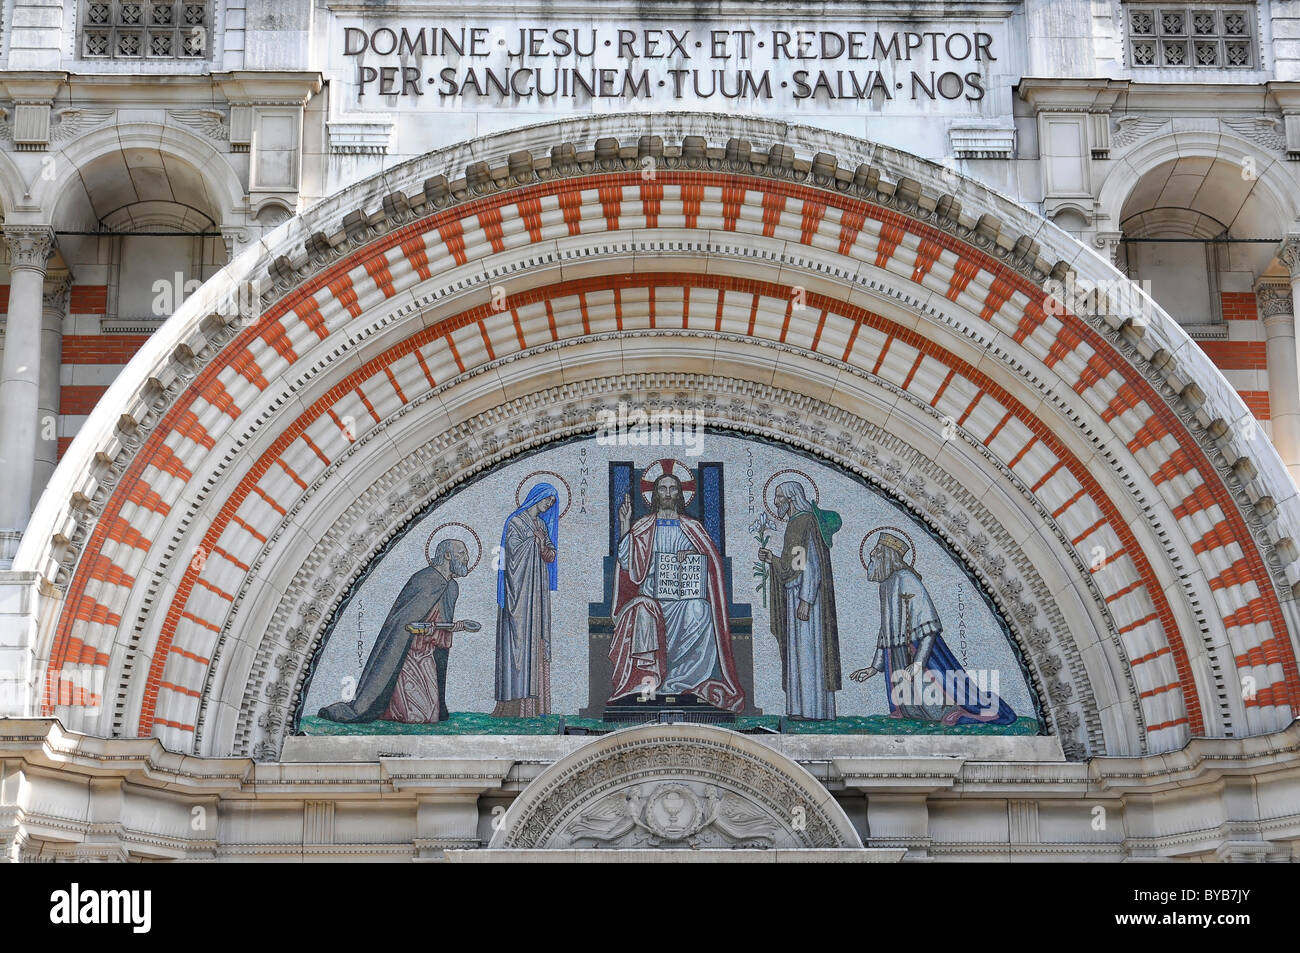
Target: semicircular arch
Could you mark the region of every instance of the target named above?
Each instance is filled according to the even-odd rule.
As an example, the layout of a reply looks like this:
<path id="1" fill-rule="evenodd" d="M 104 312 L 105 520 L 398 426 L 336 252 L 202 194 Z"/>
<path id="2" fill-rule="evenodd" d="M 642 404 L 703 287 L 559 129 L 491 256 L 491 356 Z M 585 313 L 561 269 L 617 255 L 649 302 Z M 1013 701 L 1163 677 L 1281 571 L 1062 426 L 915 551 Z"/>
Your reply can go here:
<path id="1" fill-rule="evenodd" d="M 640 824 L 652 846 L 687 845 L 719 848 L 834 849 L 861 848 L 861 839 L 841 805 L 806 769 L 762 743 L 741 734 L 700 725 L 652 725 L 614 732 L 546 767 L 508 808 L 488 845 L 490 849 L 560 849 L 576 846 L 618 846 L 620 837 Z M 744 819 L 735 828 L 725 823 L 728 815 Z M 671 809 L 659 810 L 661 801 L 671 799 Z"/>
<path id="2" fill-rule="evenodd" d="M 1108 174 L 1099 194 L 1097 205 L 1117 226 L 1121 221 L 1126 202 L 1148 173 L 1180 160 L 1193 158 L 1235 164 L 1241 171 L 1243 179 L 1253 178 L 1265 199 L 1259 207 L 1273 210 L 1278 236 L 1292 230 L 1300 215 L 1300 205 L 1297 201 L 1297 181 L 1288 164 L 1273 153 L 1250 141 L 1230 133 L 1178 131 L 1152 137 L 1119 157 Z"/>
<path id="3" fill-rule="evenodd" d="M 184 749 L 197 746 L 194 723 L 174 717 L 208 697 L 233 586 L 206 554 L 221 551 L 222 572 L 249 575 L 264 543 L 259 525 L 328 479 L 335 460 L 317 443 L 376 354 L 401 352 L 402 366 L 373 370 L 392 381 L 390 403 L 451 382 L 467 396 L 460 413 L 490 421 L 526 374 L 558 373 L 576 381 L 626 372 L 652 357 L 661 319 L 693 332 L 731 376 L 753 348 L 793 352 L 760 363 L 769 384 L 835 399 L 846 371 L 921 393 L 933 417 L 950 421 L 990 458 L 970 472 L 1019 480 L 1031 493 L 1004 508 L 1058 521 L 1084 589 L 1094 586 L 1115 622 L 1091 634 L 1108 662 L 1091 666 L 1099 682 L 1122 670 L 1135 686 L 1129 718 L 1147 737 L 1116 727 L 1107 748 L 1166 750 L 1197 734 L 1268 730 L 1289 719 L 1297 687 L 1291 631 L 1295 489 L 1268 445 L 1250 462 L 1232 443 L 1239 400 L 1169 318 L 1157 311 L 1149 325 L 1072 312 L 1044 293 L 1044 282 L 1071 272 L 1113 280 L 1114 271 L 1043 220 L 1016 237 L 995 217 L 1006 201 L 964 181 L 936 197 L 907 174 L 888 182 L 882 167 L 945 179 L 916 160 L 879 151 L 851 172 L 826 155 L 802 160 L 784 142 L 800 136 L 775 126 L 765 154 L 738 140 L 713 148 L 689 136 L 669 155 L 652 141 L 624 148 L 608 138 L 587 151 L 557 149 L 547 163 L 516 153 L 502 169 L 473 165 L 459 183 L 432 177 L 415 193 L 349 190 L 354 200 L 382 199 L 380 211 L 330 219 L 342 197 L 289 224 L 207 286 L 168 323 L 171 344 L 137 357 L 69 451 L 17 558 L 68 589 L 52 642 L 42 650 L 52 678 L 73 658 L 137 672 L 114 732 L 164 733 Z M 274 300 L 254 323 L 232 322 L 215 304 L 267 266 Z M 179 568 L 174 595 L 160 597 L 165 572 L 140 573 L 161 560 Z M 366 435 L 386 418 L 362 400 L 354 409 Z M 1257 680 L 1252 698 L 1219 671 L 1226 665 Z M 660 171 L 648 181 L 637 172 L 639 152 L 660 156 Z M 440 154 L 389 179 L 408 180 L 445 163 Z M 294 459 L 249 461 L 250 440 Z M 715 312 L 690 315 L 690 289 L 701 289 Z M 129 626 L 137 655 L 127 660 L 115 635 Z M 234 687 L 252 668 L 248 660 L 223 675 Z M 570 338 L 588 363 L 560 357 Z M 660 315 L 659 288 L 673 288 L 673 304 Z M 495 362 L 515 352 L 515 380 Z M 616 353 L 599 353 L 602 334 L 618 343 Z M 175 558 L 197 547 L 203 566 Z M 872 150 L 846 139 L 846 151 Z"/>
<path id="4" fill-rule="evenodd" d="M 87 167 L 116 153 L 129 153 L 133 148 L 156 153 L 183 163 L 204 184 L 206 213 L 222 224 L 241 222 L 246 203 L 246 195 L 237 175 L 225 157 L 199 135 L 173 125 L 149 122 L 129 122 L 118 125 L 110 124 L 68 140 L 52 152 L 55 175 L 48 178 L 39 177 L 32 187 L 31 202 L 37 208 L 56 210 Z"/>

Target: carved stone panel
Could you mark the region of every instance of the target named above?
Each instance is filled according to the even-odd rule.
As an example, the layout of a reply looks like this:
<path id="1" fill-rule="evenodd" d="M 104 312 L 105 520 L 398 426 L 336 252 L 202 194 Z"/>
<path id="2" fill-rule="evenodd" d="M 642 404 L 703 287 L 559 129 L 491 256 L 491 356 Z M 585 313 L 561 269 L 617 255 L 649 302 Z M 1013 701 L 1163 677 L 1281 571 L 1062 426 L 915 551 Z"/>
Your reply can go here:
<path id="1" fill-rule="evenodd" d="M 861 839 L 841 807 L 805 769 L 764 745 L 735 732 L 702 725 L 652 725 L 616 732 L 555 763 L 535 779 L 509 809 L 489 846 L 493 848 L 532 849 L 597 848 L 828 849 L 861 847 Z"/>

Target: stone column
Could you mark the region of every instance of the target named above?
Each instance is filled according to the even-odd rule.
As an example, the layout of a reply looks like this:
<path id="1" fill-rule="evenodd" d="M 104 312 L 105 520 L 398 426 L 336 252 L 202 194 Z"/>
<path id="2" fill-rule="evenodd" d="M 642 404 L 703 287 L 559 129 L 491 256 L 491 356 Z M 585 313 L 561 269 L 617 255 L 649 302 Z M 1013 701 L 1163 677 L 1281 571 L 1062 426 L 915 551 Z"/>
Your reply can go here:
<path id="1" fill-rule="evenodd" d="M 50 479 L 58 460 L 58 438 L 57 427 L 60 404 L 63 327 L 68 308 L 71 276 L 64 273 L 51 276 L 44 285 L 40 354 L 38 401 L 37 439 L 31 503 L 33 509 Z"/>
<path id="2" fill-rule="evenodd" d="M 1289 290 L 1284 283 L 1272 285 L 1275 292 L 1267 306 L 1263 298 L 1257 298 L 1262 319 L 1265 323 L 1268 346 L 1267 355 L 1270 378 L 1269 387 L 1274 442 L 1294 479 L 1300 482 L 1300 368 L 1297 364 L 1297 353 L 1295 337 L 1294 301 L 1300 293 L 1300 235 L 1288 234 L 1276 254 L 1289 271 Z M 1279 345 L 1279 360 L 1284 362 L 1280 379 L 1273 379 L 1273 337 L 1277 333 L 1290 348 L 1289 356 L 1283 356 Z M 1277 435 L 1279 430 L 1278 417 L 1284 413 L 1290 413 L 1290 454 L 1284 451 Z M 1270 327 L 1269 309 L 1276 309 L 1279 316 L 1274 319 L 1282 327 L 1276 332 Z"/>
<path id="3" fill-rule="evenodd" d="M 9 568 L 30 514 L 37 438 L 43 290 L 47 260 L 53 246 L 53 231 L 48 225 L 34 226 L 6 225 L 3 232 L 10 251 L 10 294 L 3 361 L 0 365 L 0 490 L 0 570 Z"/>
<path id="4" fill-rule="evenodd" d="M 1280 278 L 1262 278 L 1257 282 L 1255 291 L 1258 310 L 1265 329 L 1269 400 L 1273 444 L 1294 478 L 1300 483 L 1300 370 L 1298 366 L 1293 301 L 1290 281 Z"/>

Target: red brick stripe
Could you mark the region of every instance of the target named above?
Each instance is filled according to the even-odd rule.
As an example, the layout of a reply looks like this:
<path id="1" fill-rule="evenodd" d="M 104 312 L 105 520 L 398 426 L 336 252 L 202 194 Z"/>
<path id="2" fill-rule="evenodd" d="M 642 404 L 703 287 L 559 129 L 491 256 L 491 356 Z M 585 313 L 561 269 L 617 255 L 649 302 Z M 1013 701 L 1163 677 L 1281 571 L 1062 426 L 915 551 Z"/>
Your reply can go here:
<path id="1" fill-rule="evenodd" d="M 201 578 L 196 578 L 196 583 L 221 598 L 225 600 L 233 603 L 235 599 L 233 595 L 222 590 Z"/>
<path id="2" fill-rule="evenodd" d="M 1123 635 L 1142 626 L 1158 620 L 1158 615 L 1154 613 L 1118 629 L 1118 634 Z M 1146 663 L 1169 653 L 1170 649 L 1167 645 L 1149 654 L 1132 660 L 1130 664 L 1135 665 Z"/>
<path id="3" fill-rule="evenodd" d="M 1269 420 L 1271 416 L 1270 396 L 1268 391 L 1243 390 L 1237 392 L 1256 419 L 1262 421 Z"/>
<path id="4" fill-rule="evenodd" d="M 1218 501 L 1208 483 L 1203 482 L 1197 485 L 1191 494 L 1173 509 L 1174 517 L 1180 520 L 1192 514 L 1216 505 Z"/>
<path id="5" fill-rule="evenodd" d="M 858 238 L 866 219 L 865 211 L 855 210 L 847 210 L 842 213 L 838 250 L 840 255 L 849 255 Z"/>
<path id="6" fill-rule="evenodd" d="M 281 459 L 277 459 L 276 462 L 287 475 L 304 490 L 308 489 L 308 484 L 286 463 Z"/>
<path id="7" fill-rule="evenodd" d="M 1267 370 L 1266 347 L 1265 342 L 1249 341 L 1199 341 L 1200 347 L 1217 367 L 1223 370 Z"/>
<path id="8" fill-rule="evenodd" d="M 113 365 L 125 365 L 148 339 L 148 335 L 97 334 L 99 335 L 67 335 L 63 337 L 62 364 Z"/>
<path id="9" fill-rule="evenodd" d="M 724 230 L 734 231 L 744 199 L 746 190 L 743 185 L 733 184 L 723 185 L 722 194 Z"/>
<path id="10" fill-rule="evenodd" d="M 106 285 L 73 285 L 70 290 L 69 305 L 69 313 L 76 315 L 107 315 L 107 293 L 108 289 Z M 5 286 L 5 298 L 1 310 L 7 311 L 7 300 L 8 286 Z"/>
<path id="11" fill-rule="evenodd" d="M 980 315 L 983 320 L 988 321 L 1001 309 L 1014 292 L 1014 287 L 1011 282 L 1004 277 L 999 276 L 993 280 Z"/>
<path id="12" fill-rule="evenodd" d="M 570 236 L 580 234 L 582 198 L 580 190 L 571 188 L 569 190 L 560 192 L 557 197 Z"/>
<path id="13" fill-rule="evenodd" d="M 608 231 L 618 231 L 621 211 L 622 195 L 622 186 L 603 186 L 598 189 L 598 197 Z"/>
<path id="14" fill-rule="evenodd" d="M 661 211 L 664 188 L 660 182 L 642 182 L 640 194 L 646 227 L 653 228 L 658 226 L 658 219 Z"/>
<path id="15" fill-rule="evenodd" d="M 951 300 L 955 301 L 981 269 L 980 265 L 975 260 L 963 257 L 958 260 L 954 268 L 954 272 L 945 296 Z"/>
<path id="16" fill-rule="evenodd" d="M 883 268 L 893 256 L 898 246 L 906 234 L 905 230 L 897 224 L 887 222 L 882 225 L 875 260 L 875 266 Z"/>
<path id="17" fill-rule="evenodd" d="M 808 201 L 804 203 L 802 216 L 800 242 L 806 245 L 811 245 L 813 237 L 819 228 L 826 209 L 825 202 Z"/>
<path id="18" fill-rule="evenodd" d="M 385 255 L 381 254 L 376 254 L 362 262 L 367 273 L 386 298 L 391 297 L 396 293 L 389 263 Z M 347 302 L 341 301 L 353 317 L 359 316 L 361 310 L 357 304 L 357 297 L 349 282 L 348 289 L 349 293 Z"/>
<path id="19" fill-rule="evenodd" d="M 128 588 L 134 585 L 134 577 L 126 573 L 105 556 L 98 554 L 90 560 L 87 569 L 91 578 Z"/>
<path id="20" fill-rule="evenodd" d="M 942 251 L 942 246 L 932 239 L 926 238 L 920 243 L 914 263 L 912 279 L 916 283 L 921 283 L 939 257 Z"/>
<path id="21" fill-rule="evenodd" d="M 493 253 L 498 253 L 504 250 L 502 211 L 500 206 L 492 206 L 485 209 L 478 214 L 478 218 L 492 249 Z"/>
<path id="22" fill-rule="evenodd" d="M 335 299 L 352 317 L 359 317 L 361 310 L 351 276 L 346 273 L 341 273 L 327 286 Z M 382 252 L 378 252 L 362 260 L 362 265 L 382 290 L 387 283 L 389 289 L 384 291 L 386 297 L 392 294 L 391 275 Z"/>
<path id="23" fill-rule="evenodd" d="M 1251 292 L 1225 292 L 1220 295 L 1224 321 L 1245 320 L 1253 321 L 1258 319 L 1256 296 Z"/>
<path id="24" fill-rule="evenodd" d="M 438 229 L 440 236 L 457 265 L 463 265 L 467 263 L 467 259 L 462 220 L 458 218 L 450 220 Z"/>
<path id="25" fill-rule="evenodd" d="M 528 233 L 530 242 L 535 243 L 541 241 L 542 213 L 542 204 L 540 198 L 534 196 L 521 200 L 517 205 L 520 216 Z"/>
<path id="26" fill-rule="evenodd" d="M 427 280 L 431 277 L 424 237 L 420 235 L 401 243 L 400 248 L 421 280 Z"/>
<path id="27" fill-rule="evenodd" d="M 704 184 L 697 182 L 685 182 L 681 187 L 685 224 L 688 229 L 696 229 L 704 193 Z"/>
<path id="28" fill-rule="evenodd" d="M 385 373 L 392 387 L 402 404 L 409 403 L 399 383 L 389 367 L 385 367 Z"/>
<path id="29" fill-rule="evenodd" d="M 763 232 L 764 237 L 772 237 L 778 224 L 786 203 L 786 195 L 778 193 L 764 192 L 762 202 L 762 214 Z"/>
<path id="30" fill-rule="evenodd" d="M 59 413 L 63 415 L 89 415 L 100 398 L 107 390 L 108 386 L 72 385 L 60 387 L 60 396 Z"/>
<path id="31" fill-rule="evenodd" d="M 1022 448 L 1008 463 L 1008 468 L 1013 470 L 1016 466 L 1037 441 L 1037 436 L 1032 436 Z"/>

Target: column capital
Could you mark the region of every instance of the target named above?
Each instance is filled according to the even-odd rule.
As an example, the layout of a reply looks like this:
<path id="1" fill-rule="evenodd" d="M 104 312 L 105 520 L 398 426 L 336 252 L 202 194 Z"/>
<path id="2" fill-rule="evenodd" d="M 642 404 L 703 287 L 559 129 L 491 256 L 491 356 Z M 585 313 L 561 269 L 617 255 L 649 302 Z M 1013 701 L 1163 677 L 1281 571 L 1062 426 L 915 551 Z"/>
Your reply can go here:
<path id="1" fill-rule="evenodd" d="M 1288 233 L 1282 241 L 1276 253 L 1277 257 L 1287 266 L 1293 279 L 1300 278 L 1300 233 Z"/>
<path id="2" fill-rule="evenodd" d="M 8 246 L 11 272 L 17 270 L 30 270 L 44 274 L 47 261 L 54 247 L 54 231 L 49 225 L 4 225 L 4 238 Z"/>
<path id="3" fill-rule="evenodd" d="M 48 311 L 56 311 L 61 314 L 66 314 L 72 281 L 72 276 L 69 272 L 61 271 L 47 275 L 43 286 L 42 303 L 44 309 Z"/>
<path id="4" fill-rule="evenodd" d="M 1260 277 L 1255 286 L 1255 295 L 1260 318 L 1267 325 L 1283 319 L 1293 320 L 1294 312 L 1291 283 L 1287 278 L 1280 276 Z"/>

